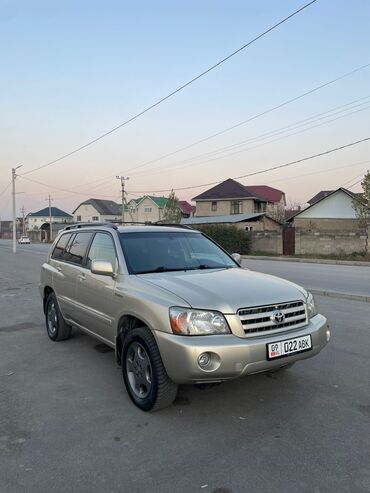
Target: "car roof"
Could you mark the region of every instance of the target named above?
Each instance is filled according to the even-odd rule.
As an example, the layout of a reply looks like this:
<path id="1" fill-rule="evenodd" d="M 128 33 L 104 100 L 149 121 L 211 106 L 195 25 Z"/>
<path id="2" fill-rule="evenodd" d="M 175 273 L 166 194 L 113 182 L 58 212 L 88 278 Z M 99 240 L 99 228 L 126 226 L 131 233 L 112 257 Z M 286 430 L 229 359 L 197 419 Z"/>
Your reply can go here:
<path id="1" fill-rule="evenodd" d="M 82 224 L 70 225 L 65 228 L 63 232 L 69 231 L 73 232 L 94 230 L 109 231 L 115 230 L 120 233 L 126 234 L 133 233 L 149 233 L 147 232 L 166 233 L 180 232 L 183 233 L 201 233 L 196 230 L 189 227 L 180 226 L 174 225 L 167 226 L 163 225 L 132 225 L 128 224 L 123 226 L 118 224 L 110 223 L 103 224 L 101 223 L 97 224 L 89 223 L 87 224 Z"/>

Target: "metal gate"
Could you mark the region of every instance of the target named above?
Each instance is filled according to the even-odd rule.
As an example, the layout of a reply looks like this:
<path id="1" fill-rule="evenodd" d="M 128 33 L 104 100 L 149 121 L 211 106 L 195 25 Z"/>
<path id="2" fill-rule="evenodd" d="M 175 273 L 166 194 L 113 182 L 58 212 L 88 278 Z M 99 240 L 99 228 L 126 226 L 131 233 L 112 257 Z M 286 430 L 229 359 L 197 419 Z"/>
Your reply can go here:
<path id="1" fill-rule="evenodd" d="M 294 255 L 295 253 L 295 228 L 293 227 L 283 228 L 283 255 Z"/>

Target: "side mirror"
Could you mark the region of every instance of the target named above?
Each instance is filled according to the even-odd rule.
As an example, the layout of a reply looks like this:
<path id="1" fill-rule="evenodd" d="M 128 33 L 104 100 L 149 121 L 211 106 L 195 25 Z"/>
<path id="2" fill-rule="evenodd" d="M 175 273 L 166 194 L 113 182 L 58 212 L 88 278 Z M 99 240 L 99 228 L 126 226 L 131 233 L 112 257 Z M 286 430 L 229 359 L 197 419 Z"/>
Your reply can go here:
<path id="1" fill-rule="evenodd" d="M 238 253 L 234 253 L 230 256 L 240 265 L 241 265 L 241 255 Z"/>
<path id="2" fill-rule="evenodd" d="M 91 272 L 95 274 L 107 276 L 114 277 L 114 270 L 112 265 L 111 262 L 102 260 L 92 260 L 91 267 Z"/>

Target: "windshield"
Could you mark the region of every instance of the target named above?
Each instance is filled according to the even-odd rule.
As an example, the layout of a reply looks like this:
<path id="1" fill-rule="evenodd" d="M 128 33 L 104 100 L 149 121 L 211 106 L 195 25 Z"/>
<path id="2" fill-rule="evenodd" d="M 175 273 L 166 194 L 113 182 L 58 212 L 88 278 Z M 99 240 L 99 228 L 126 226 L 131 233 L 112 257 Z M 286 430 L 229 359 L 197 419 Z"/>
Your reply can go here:
<path id="1" fill-rule="evenodd" d="M 237 267 L 236 263 L 224 252 L 215 244 L 200 233 L 164 232 L 146 232 L 142 233 L 121 233 L 119 236 L 130 274 L 141 274 L 153 272 L 176 271 L 180 271 L 200 269 L 213 269 Z"/>

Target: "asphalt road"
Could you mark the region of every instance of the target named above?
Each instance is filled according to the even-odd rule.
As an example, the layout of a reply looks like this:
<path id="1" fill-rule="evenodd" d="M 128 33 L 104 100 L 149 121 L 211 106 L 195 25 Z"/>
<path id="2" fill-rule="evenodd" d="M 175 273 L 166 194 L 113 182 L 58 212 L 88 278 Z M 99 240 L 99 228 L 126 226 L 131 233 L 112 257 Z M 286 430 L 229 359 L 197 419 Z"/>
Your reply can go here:
<path id="1" fill-rule="evenodd" d="M 355 266 L 290 262 L 267 260 L 259 260 L 249 259 L 243 261 L 243 266 L 254 270 L 284 278 L 310 289 L 365 296 L 370 296 L 370 267 L 362 266 Z"/>
<path id="2" fill-rule="evenodd" d="M 298 363 L 291 370 L 278 374 L 260 374 L 208 389 L 181 386 L 178 398 L 173 406 L 157 413 L 143 413 L 133 406 L 124 389 L 120 370 L 115 363 L 113 352 L 77 330 L 69 341 L 54 344 L 46 336 L 37 285 L 39 268 L 45 255 L 45 245 L 22 246 L 15 257 L 0 241 L 0 445 L 0 493 L 127 493 L 247 493 L 285 492 L 289 493 L 370 492 L 369 450 L 370 446 L 370 303 L 318 297 L 319 308 L 331 321 L 332 339 L 326 349 L 313 359 Z"/>

